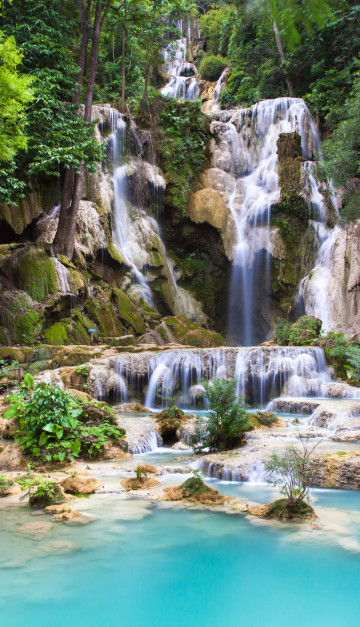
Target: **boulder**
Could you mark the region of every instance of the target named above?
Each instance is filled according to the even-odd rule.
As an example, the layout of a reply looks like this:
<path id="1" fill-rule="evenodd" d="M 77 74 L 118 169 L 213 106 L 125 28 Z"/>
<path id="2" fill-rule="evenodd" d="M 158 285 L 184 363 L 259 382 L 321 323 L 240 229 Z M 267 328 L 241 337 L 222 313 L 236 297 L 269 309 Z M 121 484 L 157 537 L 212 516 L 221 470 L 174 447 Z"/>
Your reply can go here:
<path id="1" fill-rule="evenodd" d="M 20 444 L 12 443 L 4 447 L 2 451 L 0 446 L 0 470 L 14 470 L 19 469 L 26 466 L 27 460 L 23 454 Z"/>
<path id="2" fill-rule="evenodd" d="M 200 477 L 191 477 L 182 484 L 175 487 L 169 487 L 164 489 L 164 496 L 163 500 L 168 501 L 177 501 L 182 500 L 209 505 L 221 505 L 225 503 L 229 500 L 229 497 L 222 495 L 215 489 L 209 487 L 202 481 Z"/>
<path id="3" fill-rule="evenodd" d="M 150 414 L 153 412 L 140 403 L 135 402 L 133 403 L 125 403 L 118 406 L 119 411 L 122 413 L 145 413 Z"/>
<path id="4" fill-rule="evenodd" d="M 60 485 L 61 485 L 65 492 L 72 494 L 90 494 L 95 492 L 102 484 L 98 479 L 94 478 L 90 478 L 79 476 L 75 476 L 73 477 L 69 477 L 61 481 Z"/>
<path id="5" fill-rule="evenodd" d="M 14 439 L 18 426 L 17 419 L 13 418 L 14 419 L 4 419 L 0 418 L 0 437 L 6 440 L 9 439 Z"/>
<path id="6" fill-rule="evenodd" d="M 122 481 L 121 484 L 125 489 L 127 491 L 148 489 L 155 486 L 160 482 L 152 478 L 140 478 L 134 477 Z"/>

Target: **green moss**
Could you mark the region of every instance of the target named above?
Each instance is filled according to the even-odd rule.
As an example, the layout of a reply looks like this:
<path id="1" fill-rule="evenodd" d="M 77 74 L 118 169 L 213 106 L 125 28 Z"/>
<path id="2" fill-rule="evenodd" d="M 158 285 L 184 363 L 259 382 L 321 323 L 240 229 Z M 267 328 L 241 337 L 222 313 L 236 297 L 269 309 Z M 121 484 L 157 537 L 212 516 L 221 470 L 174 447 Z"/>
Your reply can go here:
<path id="1" fill-rule="evenodd" d="M 167 186 L 165 196 L 165 202 L 184 213 L 185 213 L 189 192 L 197 176 L 201 171 L 207 156 L 206 147 L 210 139 L 209 124 L 207 118 L 201 111 L 200 103 L 180 102 L 173 99 L 166 99 L 162 98 L 157 101 L 156 106 L 159 112 L 155 133 L 157 148 L 160 159 L 160 165 L 165 175 Z"/>
<path id="2" fill-rule="evenodd" d="M 127 323 L 131 326 L 137 335 L 142 334 L 146 332 L 146 326 L 144 321 L 138 312 L 135 306 L 124 292 L 118 288 L 114 288 L 114 292 L 115 296 L 120 319 Z"/>
<path id="3" fill-rule="evenodd" d="M 123 327 L 114 310 L 113 306 L 104 300 L 95 299 L 86 301 L 85 306 L 85 310 L 92 319 L 96 321 L 96 325 L 103 337 L 117 337 L 123 335 Z"/>
<path id="4" fill-rule="evenodd" d="M 312 507 L 305 501 L 300 501 L 296 502 L 292 505 L 285 499 L 279 499 L 269 505 L 267 510 L 266 517 L 267 518 L 290 519 L 294 518 L 311 519 L 315 517 L 315 513 Z"/>
<path id="5" fill-rule="evenodd" d="M 69 343 L 66 327 L 62 323 L 58 322 L 53 325 L 49 328 L 44 331 L 44 336 L 46 343 L 53 345 L 61 345 Z"/>
<path id="6" fill-rule="evenodd" d="M 184 498 L 188 498 L 197 495 L 203 494 L 211 492 L 211 488 L 204 483 L 200 477 L 191 477 L 184 482 L 180 485 L 180 489 L 182 489 Z"/>
<path id="7" fill-rule="evenodd" d="M 0 324 L 4 329 L 0 341 L 3 344 L 16 343 L 30 346 L 37 340 L 42 330 L 43 314 L 41 310 L 39 312 L 35 303 L 26 292 L 14 291 L 9 290 L 2 293 L 0 297 Z"/>
<path id="8" fill-rule="evenodd" d="M 7 329 L 3 328 L 0 327 L 0 345 L 4 345 L 5 346 L 11 343 L 11 339 L 9 331 Z"/>
<path id="9" fill-rule="evenodd" d="M 47 255 L 44 249 L 32 246 L 28 246 L 24 252 L 20 252 L 16 259 L 16 268 L 14 272 L 14 283 L 17 288 L 23 290 L 28 294 L 36 301 L 41 302 L 45 297 L 58 291 L 58 282 L 55 263 L 53 259 Z"/>
<path id="10" fill-rule="evenodd" d="M 181 344 L 197 347 L 202 347 L 207 348 L 227 345 L 224 339 L 219 333 L 202 328 L 196 323 L 183 316 L 166 317 L 164 320 L 170 331 Z M 162 337 L 167 341 L 166 335 L 160 326 L 157 330 L 161 333 L 162 330 Z"/>

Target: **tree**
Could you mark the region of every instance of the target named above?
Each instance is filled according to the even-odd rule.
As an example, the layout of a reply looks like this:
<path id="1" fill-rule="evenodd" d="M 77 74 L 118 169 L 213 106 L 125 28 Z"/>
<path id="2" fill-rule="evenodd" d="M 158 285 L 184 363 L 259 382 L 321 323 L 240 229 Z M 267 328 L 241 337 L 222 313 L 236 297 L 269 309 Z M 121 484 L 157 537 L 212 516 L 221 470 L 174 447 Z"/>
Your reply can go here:
<path id="1" fill-rule="evenodd" d="M 209 410 L 205 419 L 201 417 L 197 419 L 197 425 L 191 444 L 198 450 L 209 449 L 209 451 L 225 450 L 233 448 L 242 444 L 245 431 L 250 429 L 245 409 L 235 395 L 235 380 L 228 380 L 216 379 L 211 382 L 206 381 L 203 383 L 205 391 L 205 396 L 209 402 Z"/>
<path id="2" fill-rule="evenodd" d="M 74 79 L 79 70 L 73 60 L 74 34 L 76 27 L 73 17 L 74 0 L 15 0 L 10 4 L 6 3 L 0 17 L 0 26 L 6 36 L 13 36 L 22 52 L 21 72 L 25 79 L 30 76 L 36 77 L 33 83 L 34 97 L 26 108 L 27 124 L 27 151 L 20 149 L 11 163 L 4 168 L 0 168 L 0 186 L 3 199 L 14 202 L 21 194 L 25 181 L 30 175 L 34 181 L 39 176 L 59 176 L 63 168 L 77 170 L 83 161 L 90 170 L 95 170 L 95 163 L 102 157 L 102 151 L 94 136 L 92 125 L 84 122 L 79 113 L 77 104 L 71 104 L 74 87 Z"/>
<path id="3" fill-rule="evenodd" d="M 285 498 L 282 504 L 283 510 L 290 514 L 296 515 L 297 512 L 301 511 L 303 502 L 309 500 L 309 488 L 312 483 L 313 469 L 311 462 L 311 457 L 319 442 L 310 445 L 308 438 L 300 438 L 301 442 L 301 448 L 292 447 L 288 447 L 282 456 L 274 452 L 265 466 L 270 476 L 269 482 L 280 489 Z M 281 518 L 282 510 L 277 515 Z"/>
<path id="4" fill-rule="evenodd" d="M 31 86 L 33 82 L 33 77 L 19 74 L 18 67 L 22 60 L 22 55 L 16 46 L 15 38 L 11 36 L 7 38 L 0 32 L 0 162 L 8 162 L 17 154 L 18 150 L 26 148 L 27 143 L 27 139 L 25 131 L 27 122 L 25 109 L 34 96 L 33 90 Z"/>
<path id="5" fill-rule="evenodd" d="M 102 29 L 108 13 L 114 1 L 88 0 L 86 4 L 83 0 L 77 0 L 81 35 L 79 59 L 79 69 L 76 80 L 75 95 L 73 96 L 76 100 L 80 97 L 81 89 L 83 83 L 90 28 L 90 21 L 93 13 L 93 19 L 91 41 L 91 48 L 86 89 L 83 122 L 90 124 L 95 81 L 96 77 L 99 53 L 100 37 Z M 58 227 L 54 241 L 54 251 L 63 253 L 71 260 L 73 256 L 75 245 L 75 236 L 76 220 L 81 198 L 85 172 L 85 165 L 82 161 L 77 168 L 72 170 L 65 178 L 61 202 Z"/>

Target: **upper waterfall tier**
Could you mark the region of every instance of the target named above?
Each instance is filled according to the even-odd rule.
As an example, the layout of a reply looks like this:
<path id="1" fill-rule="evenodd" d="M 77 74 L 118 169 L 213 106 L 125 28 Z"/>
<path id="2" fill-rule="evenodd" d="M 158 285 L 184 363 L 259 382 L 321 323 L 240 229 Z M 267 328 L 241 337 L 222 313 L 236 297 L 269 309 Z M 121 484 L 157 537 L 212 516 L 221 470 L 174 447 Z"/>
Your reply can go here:
<path id="1" fill-rule="evenodd" d="M 320 151 L 320 145 L 318 133 L 305 102 L 298 98 L 278 98 L 274 100 L 263 100 L 252 107 L 230 111 L 217 111 L 210 114 L 212 120 L 211 129 L 215 139 L 212 145 L 213 161 L 213 178 L 216 182 L 215 186 L 227 204 L 230 213 L 225 236 L 225 244 L 233 264 L 229 302 L 229 322 L 228 335 L 230 342 L 250 345 L 265 340 L 270 329 L 272 298 L 271 276 L 274 251 L 278 246 L 279 234 L 272 224 L 272 208 L 281 202 L 282 194 L 279 177 L 279 140 L 285 134 L 298 134 L 300 143 L 300 154 L 297 167 L 299 171 L 298 195 L 308 207 L 308 213 L 319 249 L 330 234 L 325 224 L 328 218 L 328 209 L 322 188 L 316 178 L 314 160 Z M 327 284 L 324 278 L 317 285 L 315 303 L 311 312 L 323 319 L 329 319 L 326 296 Z M 306 310 L 310 312 L 310 300 L 303 289 Z M 322 268 L 327 264 L 327 258 L 324 253 L 318 261 Z M 295 181 L 289 181 L 289 185 L 297 186 Z M 326 277 L 326 273 L 322 272 L 320 277 Z M 290 202 L 289 213 L 293 211 Z"/>
<path id="2" fill-rule="evenodd" d="M 267 347 L 170 350 L 157 353 L 125 354 L 91 362 L 90 381 L 92 395 L 102 399 L 108 398 L 118 401 L 126 401 L 131 397 L 141 398 L 147 407 L 166 406 L 166 397 L 176 392 L 180 392 L 179 404 L 183 407 L 194 407 L 203 395 L 202 379 L 227 378 L 235 378 L 237 396 L 255 405 L 263 405 L 269 400 L 282 393 L 294 396 L 313 396 L 360 397 L 360 390 L 345 384 L 333 383 L 322 349 L 314 347 L 275 347 Z"/>

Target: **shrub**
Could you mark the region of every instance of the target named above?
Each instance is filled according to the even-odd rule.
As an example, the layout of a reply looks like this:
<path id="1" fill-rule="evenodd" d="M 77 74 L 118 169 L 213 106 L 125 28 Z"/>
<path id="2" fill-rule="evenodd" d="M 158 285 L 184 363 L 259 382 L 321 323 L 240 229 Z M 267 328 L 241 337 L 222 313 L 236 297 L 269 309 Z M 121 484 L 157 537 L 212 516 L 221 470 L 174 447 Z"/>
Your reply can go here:
<path id="1" fill-rule="evenodd" d="M 62 390 L 59 386 L 45 383 L 35 384 L 31 390 L 21 389 L 10 397 L 12 404 L 4 415 L 5 418 L 18 418 L 18 429 L 17 436 L 25 452 L 40 462 L 68 462 L 81 455 L 95 457 L 102 453 L 109 440 L 113 443 L 122 439 L 125 432 L 113 425 L 114 417 L 109 407 L 96 403 L 83 405 L 80 399 L 73 399 L 69 392 Z"/>
<path id="2" fill-rule="evenodd" d="M 360 346 L 355 342 L 344 337 L 343 334 L 337 334 L 330 332 L 322 339 L 321 344 L 329 361 L 334 368 L 338 377 L 350 379 L 354 383 L 360 382 Z"/>
<path id="3" fill-rule="evenodd" d="M 209 81 L 217 81 L 227 65 L 226 59 L 218 55 L 211 55 L 203 57 L 199 69 L 202 79 Z"/>
<path id="4" fill-rule="evenodd" d="M 268 511 L 268 516 L 285 517 L 291 517 L 309 513 L 309 508 L 302 505 L 309 499 L 309 487 L 312 482 L 313 469 L 312 471 L 311 456 L 318 443 L 310 447 L 308 438 L 301 439 L 302 448 L 288 447 L 283 455 L 279 456 L 277 453 L 273 453 L 265 467 L 270 476 L 269 482 L 280 489 L 285 498 L 271 504 Z"/>
<path id="5" fill-rule="evenodd" d="M 280 319 L 276 328 L 275 335 L 277 343 L 281 345 L 293 345 L 297 346 L 312 345 L 320 338 L 322 322 L 317 318 L 305 315 L 301 317 L 293 324 Z"/>
<path id="6" fill-rule="evenodd" d="M 211 382 L 205 381 L 203 383 L 209 404 L 209 409 L 207 419 L 200 417 L 197 420 L 197 426 L 194 434 L 191 440 L 191 444 L 198 450 L 209 449 L 209 451 L 224 450 L 231 449 L 242 444 L 244 437 L 244 432 L 250 429 L 245 409 L 235 397 L 235 380 L 223 380 L 217 379 Z"/>

